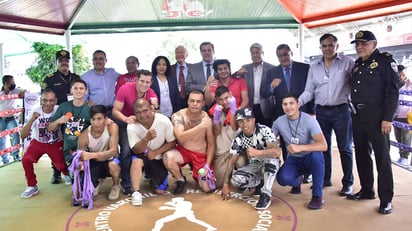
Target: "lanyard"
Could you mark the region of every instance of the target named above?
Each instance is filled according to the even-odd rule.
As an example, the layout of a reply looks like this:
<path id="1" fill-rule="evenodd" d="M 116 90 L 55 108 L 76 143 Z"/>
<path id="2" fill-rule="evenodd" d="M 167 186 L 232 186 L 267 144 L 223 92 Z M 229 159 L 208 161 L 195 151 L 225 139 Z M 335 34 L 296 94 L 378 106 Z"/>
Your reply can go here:
<path id="1" fill-rule="evenodd" d="M 293 132 L 290 121 L 289 117 L 288 119 L 288 123 L 292 137 L 295 138 L 296 138 L 297 134 L 298 127 L 300 122 L 301 117 L 301 113 L 300 112 L 299 117 L 295 130 L 294 134 Z"/>

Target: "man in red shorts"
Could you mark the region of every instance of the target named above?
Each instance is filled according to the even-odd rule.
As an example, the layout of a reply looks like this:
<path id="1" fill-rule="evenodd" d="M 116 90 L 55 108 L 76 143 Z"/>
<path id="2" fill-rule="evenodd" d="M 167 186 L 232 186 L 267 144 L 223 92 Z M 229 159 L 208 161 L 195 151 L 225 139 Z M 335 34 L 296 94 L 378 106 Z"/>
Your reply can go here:
<path id="1" fill-rule="evenodd" d="M 178 194 L 184 193 L 183 192 L 186 180 L 182 173 L 180 168 L 187 164 L 191 163 L 193 166 L 193 171 L 192 175 L 194 180 L 198 182 L 201 189 L 205 192 L 209 192 L 215 189 L 202 177 L 199 177 L 198 170 L 204 167 L 205 171 L 202 175 L 205 176 L 212 170 L 212 163 L 215 150 L 215 138 L 213 134 L 213 128 L 211 120 L 205 111 L 202 110 L 205 104 L 204 96 L 202 92 L 194 89 L 188 96 L 188 107 L 180 110 L 172 115 L 172 120 L 174 127 L 174 134 L 177 139 L 178 143 L 176 150 L 171 150 L 165 153 L 163 160 L 166 167 L 177 180 L 177 185 L 173 193 Z"/>

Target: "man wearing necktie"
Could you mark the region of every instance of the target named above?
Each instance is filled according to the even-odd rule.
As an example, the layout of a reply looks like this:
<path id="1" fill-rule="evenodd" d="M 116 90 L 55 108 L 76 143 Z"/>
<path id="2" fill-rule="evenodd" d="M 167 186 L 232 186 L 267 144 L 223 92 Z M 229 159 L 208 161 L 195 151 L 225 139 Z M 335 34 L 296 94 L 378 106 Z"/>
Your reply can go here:
<path id="1" fill-rule="evenodd" d="M 204 92 L 205 90 L 206 83 L 209 77 L 214 75 L 213 65 L 214 59 L 214 45 L 210 42 L 203 42 L 200 46 L 200 52 L 202 57 L 202 61 L 198 63 L 192 64 L 191 65 L 189 70 L 190 74 L 186 79 L 186 92 L 188 93 L 194 90 L 198 90 Z"/>
<path id="2" fill-rule="evenodd" d="M 182 100 L 182 104 L 181 102 L 183 108 L 187 107 L 187 96 L 188 92 L 187 85 L 187 80 L 191 74 L 190 69 L 190 64 L 186 63 L 186 59 L 188 56 L 188 52 L 186 48 L 182 45 L 180 45 L 175 48 L 175 55 L 176 63 L 171 66 L 171 70 L 170 74 L 177 82 L 181 100 Z"/>

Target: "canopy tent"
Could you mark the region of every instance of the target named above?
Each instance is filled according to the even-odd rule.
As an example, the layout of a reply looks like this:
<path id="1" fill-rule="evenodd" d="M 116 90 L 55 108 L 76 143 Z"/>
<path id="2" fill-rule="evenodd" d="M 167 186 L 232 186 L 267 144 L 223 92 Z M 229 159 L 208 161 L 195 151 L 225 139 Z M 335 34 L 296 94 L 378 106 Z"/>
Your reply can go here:
<path id="1" fill-rule="evenodd" d="M 67 30 L 72 34 L 111 33 L 153 31 L 200 30 L 215 29 L 297 28 L 301 25 L 311 28 L 375 17 L 412 11 L 412 2 L 408 0 L 353 0 L 349 1 L 335 0 L 259 0 L 156 0 L 63 0 L 0 0 L 0 28 L 54 34 L 65 34 Z"/>

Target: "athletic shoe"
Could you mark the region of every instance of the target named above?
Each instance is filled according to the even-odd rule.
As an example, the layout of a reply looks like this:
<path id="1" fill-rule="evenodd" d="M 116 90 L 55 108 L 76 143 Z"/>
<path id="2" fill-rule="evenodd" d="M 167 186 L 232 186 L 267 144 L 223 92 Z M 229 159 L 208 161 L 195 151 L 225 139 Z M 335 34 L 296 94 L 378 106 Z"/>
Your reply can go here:
<path id="1" fill-rule="evenodd" d="M 309 175 L 305 175 L 303 180 L 302 183 L 307 184 L 312 182 L 312 176 L 310 173 Z"/>
<path id="2" fill-rule="evenodd" d="M 261 189 L 264 185 L 264 181 L 262 179 L 258 186 L 256 186 L 254 192 L 253 191 L 253 196 L 260 197 L 261 191 Z"/>
<path id="3" fill-rule="evenodd" d="M 134 193 L 133 191 L 131 203 L 133 206 L 141 206 L 142 204 L 142 196 L 140 192 L 136 191 Z"/>
<path id="4" fill-rule="evenodd" d="M 101 183 L 99 179 L 99 183 L 94 189 L 93 196 L 97 196 L 99 194 L 99 190 Z"/>
<path id="5" fill-rule="evenodd" d="M 186 182 L 186 180 L 182 181 L 178 180 L 176 183 L 176 187 L 173 193 L 175 195 L 181 194 L 183 193 Z"/>
<path id="6" fill-rule="evenodd" d="M 37 185 L 33 187 L 27 187 L 26 189 L 21 195 L 22 198 L 29 198 L 39 193 L 39 191 Z"/>
<path id="7" fill-rule="evenodd" d="M 308 205 L 308 208 L 312 210 L 314 210 L 321 209 L 324 203 L 324 199 L 323 201 L 322 196 L 312 196 L 312 198 Z"/>
<path id="8" fill-rule="evenodd" d="M 119 185 L 113 185 L 108 197 L 108 200 L 115 200 L 119 199 L 120 195 L 121 186 Z"/>
<path id="9" fill-rule="evenodd" d="M 64 178 L 65 185 L 72 185 L 72 180 L 70 176 L 68 175 L 63 175 L 63 180 Z"/>
<path id="10" fill-rule="evenodd" d="M 61 180 L 62 182 L 61 176 L 53 176 L 51 180 L 51 184 L 57 184 L 61 183 Z"/>
<path id="11" fill-rule="evenodd" d="M 131 196 L 133 192 L 130 186 L 126 187 L 122 187 L 123 189 L 122 190 L 123 194 L 127 196 Z"/>
<path id="12" fill-rule="evenodd" d="M 271 196 L 265 193 L 261 193 L 259 200 L 255 208 L 257 209 L 255 210 L 264 210 L 268 208 L 270 206 L 271 202 Z"/>
<path id="13" fill-rule="evenodd" d="M 408 159 L 406 158 L 400 157 L 397 161 L 400 165 L 407 166 L 408 166 Z"/>

